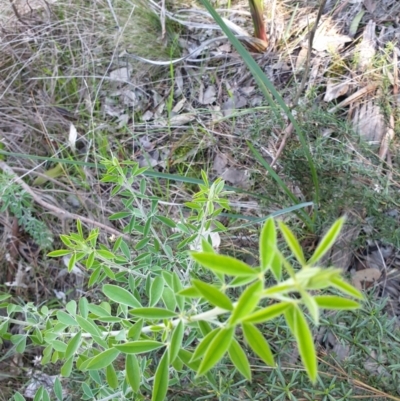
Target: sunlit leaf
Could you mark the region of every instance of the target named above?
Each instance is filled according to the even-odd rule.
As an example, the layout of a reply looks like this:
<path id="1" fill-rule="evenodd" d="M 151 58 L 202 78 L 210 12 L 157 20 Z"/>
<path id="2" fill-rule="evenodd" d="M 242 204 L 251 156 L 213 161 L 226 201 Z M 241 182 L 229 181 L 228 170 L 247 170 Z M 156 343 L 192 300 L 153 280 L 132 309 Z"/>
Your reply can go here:
<path id="1" fill-rule="evenodd" d="M 287 244 L 301 266 L 305 266 L 306 264 L 305 258 L 303 252 L 303 251 L 297 239 L 287 225 L 280 221 L 279 224 L 280 229 L 284 237 Z"/>
<path id="2" fill-rule="evenodd" d="M 335 310 L 349 310 L 356 309 L 360 308 L 360 304 L 358 302 L 337 296 L 322 295 L 324 296 L 318 296 L 314 297 L 317 304 L 320 308 Z"/>
<path id="3" fill-rule="evenodd" d="M 195 361 L 203 356 L 212 341 L 217 334 L 221 331 L 221 327 L 218 327 L 208 333 L 201 341 L 196 348 L 195 352 L 194 352 L 192 357 L 192 361 Z"/>
<path id="4" fill-rule="evenodd" d="M 294 315 L 295 319 L 294 324 L 294 334 L 298 345 L 299 353 L 301 357 L 303 364 L 310 379 L 314 384 L 316 380 L 318 372 L 317 369 L 317 363 L 316 352 L 315 348 L 312 334 L 305 317 L 302 311 L 298 308 L 293 308 Z"/>
<path id="5" fill-rule="evenodd" d="M 311 317 L 316 325 L 320 324 L 319 323 L 319 310 L 318 305 L 313 297 L 306 291 L 301 291 L 301 297 L 303 302 L 311 316 Z"/>
<path id="6" fill-rule="evenodd" d="M 263 284 L 261 280 L 257 280 L 256 282 L 248 286 L 243 292 L 240 297 L 233 311 L 229 321 L 232 326 L 240 322 L 246 316 L 253 312 L 257 305 L 260 299 L 261 292 L 263 288 Z"/>
<path id="7" fill-rule="evenodd" d="M 251 371 L 249 362 L 245 352 L 243 350 L 238 342 L 234 339 L 233 339 L 228 351 L 230 359 L 234 365 L 238 370 L 247 380 L 251 381 Z"/>
<path id="8" fill-rule="evenodd" d="M 65 359 L 67 359 L 71 357 L 75 354 L 78 349 L 80 345 L 81 339 L 81 331 L 80 331 L 74 335 L 70 340 L 67 346 L 67 348 L 65 352 Z"/>
<path id="9" fill-rule="evenodd" d="M 261 233 L 259 242 L 260 262 L 260 266 L 262 271 L 266 271 L 270 266 L 275 254 L 276 240 L 276 232 L 275 223 L 273 218 L 269 218 L 264 225 Z"/>
<path id="10" fill-rule="evenodd" d="M 118 379 L 114 368 L 112 364 L 109 364 L 106 368 L 106 380 L 111 389 L 116 389 L 118 386 Z"/>
<path id="11" fill-rule="evenodd" d="M 150 340 L 137 340 L 139 341 L 130 342 L 118 345 L 114 345 L 115 348 L 119 351 L 123 353 L 130 354 L 137 354 L 152 351 L 156 349 L 158 349 L 165 346 L 165 344 L 161 342 Z"/>
<path id="12" fill-rule="evenodd" d="M 155 306 L 160 299 L 162 295 L 164 288 L 164 280 L 162 276 L 160 275 L 155 278 L 152 283 L 150 289 L 149 305 L 151 306 Z"/>
<path id="13" fill-rule="evenodd" d="M 292 305 L 292 303 L 286 302 L 282 302 L 275 304 L 254 312 L 247 316 L 242 320 L 245 323 L 249 323 L 256 324 L 265 322 L 271 320 L 276 317 L 282 314 L 288 307 Z"/>
<path id="14" fill-rule="evenodd" d="M 129 311 L 129 313 L 135 316 L 151 319 L 166 319 L 174 317 L 178 316 L 176 315 L 178 314 L 174 312 L 166 309 L 153 307 L 146 307 L 142 308 L 137 308 Z"/>
<path id="15" fill-rule="evenodd" d="M 244 276 L 257 275 L 257 272 L 248 265 L 247 264 L 229 256 L 212 253 L 204 253 L 192 252 L 191 255 L 193 259 L 203 266 L 217 273 L 221 273 L 233 276 Z"/>
<path id="16" fill-rule="evenodd" d="M 342 279 L 339 277 L 335 276 L 330 279 L 331 286 L 332 285 L 341 291 L 350 295 L 358 299 L 359 299 L 363 300 L 364 298 L 363 294 L 354 287 L 351 285 L 347 283 Z"/>
<path id="17" fill-rule="evenodd" d="M 86 365 L 86 369 L 91 370 L 95 370 L 102 369 L 106 367 L 112 363 L 118 356 L 120 353 L 120 351 L 114 348 L 111 348 L 104 351 L 92 358 L 88 364 Z"/>
<path id="18" fill-rule="evenodd" d="M 184 334 L 184 329 L 185 327 L 183 322 L 182 319 L 174 329 L 171 337 L 170 348 L 170 363 L 174 362 L 178 354 L 181 347 Z"/>
<path id="19" fill-rule="evenodd" d="M 223 293 L 215 287 L 202 281 L 193 279 L 192 283 L 197 290 L 201 295 L 204 298 L 210 303 L 215 306 L 219 307 L 226 310 L 232 310 L 233 306 L 228 296 Z"/>
<path id="20" fill-rule="evenodd" d="M 332 247 L 339 235 L 345 221 L 345 216 L 336 221 L 322 239 L 311 257 L 308 262 L 309 265 L 312 265 L 318 262 L 326 253 Z"/>
<path id="21" fill-rule="evenodd" d="M 226 352 L 229 348 L 233 337 L 234 331 L 234 327 L 227 328 L 222 328 L 214 337 L 208 347 L 200 364 L 197 376 L 202 376 L 217 364 L 222 358 Z"/>
<path id="22" fill-rule="evenodd" d="M 166 350 L 163 355 L 158 365 L 154 378 L 154 382 L 152 396 L 151 401 L 164 401 L 168 388 L 169 365 L 168 354 L 168 350 Z"/>
<path id="23" fill-rule="evenodd" d="M 268 343 L 262 334 L 253 324 L 243 323 L 242 326 L 245 339 L 248 344 L 256 355 L 268 365 L 274 366 L 274 359 Z"/>

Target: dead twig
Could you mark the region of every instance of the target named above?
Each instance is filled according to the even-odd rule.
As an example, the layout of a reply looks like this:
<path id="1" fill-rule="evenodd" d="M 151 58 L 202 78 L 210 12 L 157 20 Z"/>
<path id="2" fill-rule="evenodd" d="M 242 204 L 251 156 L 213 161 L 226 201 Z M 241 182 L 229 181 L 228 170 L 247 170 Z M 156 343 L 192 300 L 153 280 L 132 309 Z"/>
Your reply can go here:
<path id="1" fill-rule="evenodd" d="M 20 177 L 16 175 L 13 169 L 4 162 L 0 160 L 0 169 L 1 169 L 8 174 L 13 176 L 15 180 L 32 198 L 36 203 L 61 219 L 68 219 L 79 220 L 90 225 L 97 227 L 105 231 L 114 236 L 118 237 L 122 236 L 124 239 L 131 240 L 131 237 L 113 228 L 84 216 L 69 212 L 49 203 L 44 200 L 33 191 Z"/>

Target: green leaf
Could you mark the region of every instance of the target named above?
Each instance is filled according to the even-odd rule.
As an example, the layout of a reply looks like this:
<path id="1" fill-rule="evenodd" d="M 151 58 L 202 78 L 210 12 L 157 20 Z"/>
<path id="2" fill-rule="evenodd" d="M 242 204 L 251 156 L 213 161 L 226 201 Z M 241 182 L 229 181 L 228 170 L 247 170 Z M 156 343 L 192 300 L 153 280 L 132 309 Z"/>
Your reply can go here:
<path id="1" fill-rule="evenodd" d="M 242 327 L 245 339 L 248 344 L 256 355 L 268 365 L 274 366 L 274 359 L 268 343 L 264 337 L 258 329 L 254 325 L 246 323 L 242 323 Z"/>
<path id="2" fill-rule="evenodd" d="M 142 305 L 140 303 L 130 292 L 118 286 L 109 284 L 105 284 L 102 288 L 103 293 L 110 299 L 115 302 L 135 308 L 141 308 Z"/>
<path id="3" fill-rule="evenodd" d="M 116 389 L 118 386 L 118 379 L 114 368 L 112 364 L 109 364 L 106 368 L 106 379 L 108 384 L 112 389 Z"/>
<path id="4" fill-rule="evenodd" d="M 49 257 L 59 257 L 71 254 L 72 252 L 72 251 L 64 249 L 60 249 L 62 250 L 58 250 L 50 252 L 46 255 Z"/>
<path id="5" fill-rule="evenodd" d="M 129 330 L 127 336 L 127 338 L 134 340 L 138 340 L 140 336 L 143 325 L 143 319 L 139 319 Z"/>
<path id="6" fill-rule="evenodd" d="M 170 351 L 170 363 L 174 362 L 178 354 L 181 347 L 184 334 L 184 329 L 185 327 L 183 322 L 182 319 L 174 329 L 171 337 L 170 348 L 169 353 Z"/>
<path id="7" fill-rule="evenodd" d="M 149 319 L 167 319 L 172 318 L 177 316 L 177 313 L 174 312 L 166 309 L 153 307 L 144 307 L 142 308 L 137 308 L 133 310 L 130 310 L 129 313 L 135 316 L 136 316 Z"/>
<path id="8" fill-rule="evenodd" d="M 86 369 L 89 370 L 95 370 L 102 369 L 108 366 L 117 358 L 120 353 L 120 351 L 114 348 L 110 348 L 100 353 L 91 359 L 89 363 L 86 365 Z"/>
<path id="9" fill-rule="evenodd" d="M 65 359 L 67 359 L 72 358 L 78 349 L 80 345 L 81 337 L 81 331 L 80 331 L 73 336 L 75 337 L 72 337 L 67 346 L 67 348 L 65 352 Z"/>
<path id="10" fill-rule="evenodd" d="M 233 310 L 233 306 L 228 296 L 215 287 L 202 281 L 193 279 L 192 283 L 201 295 L 204 298 L 211 304 L 226 310 Z"/>
<path id="11" fill-rule="evenodd" d="M 294 335 L 296 339 L 298 346 L 299 351 L 303 364 L 310 379 L 315 384 L 317 377 L 318 372 L 317 369 L 317 364 L 316 351 L 314 345 L 313 337 L 310 329 L 308 325 L 305 317 L 303 313 L 298 307 L 293 308 L 294 318 Z"/>
<path id="12" fill-rule="evenodd" d="M 363 294 L 354 287 L 344 281 L 339 277 L 335 276 L 330 279 L 330 283 L 335 287 L 341 291 L 350 295 L 358 299 L 364 300 L 364 298 Z"/>
<path id="13" fill-rule="evenodd" d="M 101 333 L 99 329 L 96 325 L 92 320 L 88 318 L 86 319 L 78 315 L 77 314 L 76 319 L 80 327 L 86 332 L 90 334 L 95 337 L 101 337 Z"/>
<path id="14" fill-rule="evenodd" d="M 150 340 L 137 340 L 139 341 L 130 342 L 118 345 L 114 345 L 115 348 L 119 351 L 126 354 L 138 354 L 155 350 L 165 346 L 165 344 L 161 342 Z"/>
<path id="15" fill-rule="evenodd" d="M 62 387 L 61 383 L 58 377 L 56 377 L 54 384 L 53 390 L 54 388 L 54 393 L 56 396 L 58 401 L 62 401 L 63 400 Z"/>
<path id="16" fill-rule="evenodd" d="M 300 291 L 301 297 L 303 302 L 311 316 L 312 319 L 317 326 L 319 323 L 319 310 L 318 305 L 313 297 L 306 291 Z"/>
<path id="17" fill-rule="evenodd" d="M 241 295 L 233 311 L 229 320 L 230 324 L 234 325 L 238 323 L 255 309 L 261 297 L 263 286 L 262 280 L 257 280 L 256 282 L 248 286 Z"/>
<path id="18" fill-rule="evenodd" d="M 208 253 L 215 253 L 213 246 L 205 239 L 203 237 L 201 241 L 202 244 L 202 248 L 203 252 Z"/>
<path id="19" fill-rule="evenodd" d="M 137 393 L 139 391 L 141 382 L 141 372 L 138 360 L 135 354 L 129 354 L 126 356 L 125 367 L 126 379 L 128 383 L 131 387 L 133 391 L 133 392 Z"/>
<path id="20" fill-rule="evenodd" d="M 325 295 L 323 296 L 318 296 L 314 297 L 318 307 L 326 309 L 337 310 L 349 310 L 356 309 L 360 308 L 360 304 L 358 302 L 337 296 L 331 296 Z"/>
<path id="21" fill-rule="evenodd" d="M 251 371 L 249 362 L 245 352 L 243 350 L 237 341 L 233 339 L 228 352 L 231 360 L 234 365 L 238 370 L 247 380 L 251 381 Z"/>
<path id="22" fill-rule="evenodd" d="M 306 265 L 306 261 L 304 256 L 303 251 L 297 239 L 287 225 L 280 221 L 278 224 L 287 244 L 301 266 L 305 266 Z"/>
<path id="23" fill-rule="evenodd" d="M 333 245 L 338 237 L 346 219 L 343 217 L 336 221 L 322 239 L 311 257 L 308 262 L 309 265 L 313 265 L 319 261 Z"/>
<path id="24" fill-rule="evenodd" d="M 276 230 L 274 220 L 270 217 L 265 223 L 261 232 L 259 243 L 260 261 L 260 266 L 262 271 L 266 271 L 270 266 L 275 254 L 276 240 Z"/>
<path id="25" fill-rule="evenodd" d="M 193 286 L 189 287 L 188 287 L 178 292 L 179 295 L 190 298 L 197 298 L 201 297 L 201 295 L 199 291 Z"/>
<path id="26" fill-rule="evenodd" d="M 196 360 L 201 358 L 204 354 L 214 338 L 220 331 L 222 329 L 219 327 L 217 327 L 206 335 L 197 346 L 197 347 L 192 357 L 192 361 L 196 361 Z"/>
<path id="27" fill-rule="evenodd" d="M 61 162 L 56 165 L 56 166 L 44 172 L 43 175 L 36 177 L 34 181 L 32 182 L 32 186 L 42 186 L 51 178 L 55 179 L 63 175 L 64 175 L 65 169 Z"/>
<path id="28" fill-rule="evenodd" d="M 281 256 L 280 252 L 275 252 L 271 261 L 271 270 L 275 278 L 278 282 L 281 280 L 282 274 L 282 263 Z"/>
<path id="29" fill-rule="evenodd" d="M 242 321 L 245 323 L 250 323 L 254 324 L 263 323 L 272 319 L 282 314 L 288 307 L 293 304 L 289 302 L 281 302 L 276 304 L 275 304 L 262 309 L 252 313 L 246 317 Z"/>
<path id="30" fill-rule="evenodd" d="M 164 216 L 159 215 L 155 216 L 155 217 L 166 225 L 171 228 L 175 228 L 176 227 L 176 223 L 172 220 Z"/>
<path id="31" fill-rule="evenodd" d="M 197 375 L 198 377 L 203 375 L 216 365 L 222 358 L 226 352 L 229 348 L 233 338 L 234 332 L 234 327 L 229 327 L 227 328 L 222 328 L 214 337 L 208 347 L 201 362 Z"/>
<path id="32" fill-rule="evenodd" d="M 18 392 L 17 391 L 14 395 L 14 401 L 26 401 L 26 400 L 23 396 L 23 395 Z"/>
<path id="33" fill-rule="evenodd" d="M 149 305 L 152 306 L 156 305 L 160 299 L 163 293 L 164 287 L 164 280 L 162 276 L 160 275 L 155 278 L 151 284 L 150 290 Z"/>
<path id="34" fill-rule="evenodd" d="M 163 355 L 160 361 L 155 374 L 154 379 L 153 391 L 151 401 L 164 401 L 167 393 L 168 387 L 169 365 L 168 354 L 168 350 L 166 350 Z"/>
<path id="35" fill-rule="evenodd" d="M 201 265 L 217 273 L 221 273 L 233 276 L 254 276 L 259 273 L 253 269 L 247 264 L 236 259 L 232 257 L 213 253 L 206 253 L 192 252 L 191 257 Z"/>
<path id="36" fill-rule="evenodd" d="M 71 373 L 73 364 L 73 356 L 72 356 L 68 359 L 67 359 L 61 368 L 61 375 L 64 377 L 69 377 Z"/>

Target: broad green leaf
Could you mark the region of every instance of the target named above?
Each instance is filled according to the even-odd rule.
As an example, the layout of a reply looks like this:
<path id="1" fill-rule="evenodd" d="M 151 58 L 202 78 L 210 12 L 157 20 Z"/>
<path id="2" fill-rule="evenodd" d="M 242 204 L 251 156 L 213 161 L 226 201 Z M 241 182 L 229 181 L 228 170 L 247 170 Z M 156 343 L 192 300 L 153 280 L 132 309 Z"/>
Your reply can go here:
<path id="1" fill-rule="evenodd" d="M 325 295 L 323 296 L 318 296 L 314 297 L 317 304 L 320 308 L 335 310 L 347 310 L 356 309 L 360 308 L 360 304 L 358 302 L 337 296 L 333 296 Z"/>
<path id="2" fill-rule="evenodd" d="M 236 276 L 254 276 L 258 274 L 258 272 L 245 263 L 238 260 L 234 258 L 229 256 L 212 253 L 206 253 L 192 252 L 191 257 L 201 265 L 211 270 L 216 273 L 222 273 L 227 275 Z"/>
<path id="3" fill-rule="evenodd" d="M 170 352 L 170 363 L 174 362 L 178 354 L 181 347 L 184 334 L 184 329 L 185 327 L 183 322 L 182 319 L 174 329 L 171 338 L 169 354 Z"/>
<path id="4" fill-rule="evenodd" d="M 126 356 L 125 367 L 126 379 L 128 383 L 131 387 L 136 394 L 139 390 L 141 382 L 141 372 L 138 360 L 135 354 L 129 354 Z"/>
<path id="5" fill-rule="evenodd" d="M 151 307 L 144 307 L 142 308 L 137 308 L 129 311 L 129 313 L 135 316 L 136 316 L 149 319 L 166 319 L 175 317 L 178 315 L 175 312 L 161 308 Z"/>
<path id="6" fill-rule="evenodd" d="M 117 375 L 114 368 L 112 364 L 109 364 L 106 368 L 106 379 L 108 384 L 112 389 L 116 389 L 118 386 L 118 380 Z"/>
<path id="7" fill-rule="evenodd" d="M 142 305 L 140 303 L 130 292 L 118 286 L 109 284 L 105 284 L 102 288 L 103 293 L 110 299 L 115 302 L 135 308 L 141 308 Z"/>
<path id="8" fill-rule="evenodd" d="M 120 353 L 120 351 L 114 348 L 111 348 L 104 351 L 92 358 L 88 364 L 86 365 L 86 369 L 91 370 L 95 370 L 102 369 L 108 366 L 117 358 Z"/>
<path id="9" fill-rule="evenodd" d="M 286 322 L 289 328 L 293 335 L 294 335 L 295 331 L 295 311 L 296 307 L 293 305 L 285 310 L 284 314 Z"/>
<path id="10" fill-rule="evenodd" d="M 199 329 L 203 336 L 206 336 L 210 331 L 211 333 L 212 329 L 209 323 L 205 321 L 199 321 L 198 324 Z"/>
<path id="11" fill-rule="evenodd" d="M 81 331 L 80 331 L 77 333 L 71 338 L 67 346 L 67 348 L 65 352 L 65 359 L 67 359 L 72 358 L 78 349 L 80 345 L 81 337 Z"/>
<path id="12" fill-rule="evenodd" d="M 158 349 L 165 346 L 165 344 L 161 342 L 150 340 L 142 340 L 138 341 L 130 342 L 118 345 L 114 345 L 115 348 L 119 351 L 123 353 L 130 354 L 137 354 L 152 351 L 156 349 Z"/>
<path id="13" fill-rule="evenodd" d="M 234 332 L 234 327 L 230 327 L 226 328 L 222 328 L 214 337 L 208 347 L 200 364 L 197 376 L 202 376 L 217 364 L 222 358 L 226 352 L 229 348 L 233 338 Z"/>
<path id="14" fill-rule="evenodd" d="M 211 304 L 226 310 L 232 310 L 233 306 L 228 296 L 223 293 L 215 287 L 202 281 L 193 279 L 192 283 L 201 295 L 204 298 Z"/>
<path id="15" fill-rule="evenodd" d="M 162 276 L 160 275 L 155 278 L 151 284 L 150 291 L 149 304 L 150 306 L 154 306 L 157 304 L 161 297 L 163 293 L 164 287 L 164 280 Z"/>
<path id="16" fill-rule="evenodd" d="M 105 309 L 98 305 L 93 304 L 89 304 L 89 310 L 90 312 L 98 317 L 111 317 L 110 313 L 106 310 Z"/>
<path id="17" fill-rule="evenodd" d="M 202 244 L 202 248 L 203 252 L 208 253 L 215 253 L 213 246 L 205 239 L 203 237 L 201 242 Z"/>
<path id="18" fill-rule="evenodd" d="M 319 309 L 317 304 L 313 297 L 306 291 L 300 291 L 301 297 L 303 302 L 311 316 L 311 317 L 313 321 L 317 326 L 319 323 Z"/>
<path id="19" fill-rule="evenodd" d="M 262 309 L 252 313 L 241 321 L 245 323 L 250 323 L 254 324 L 263 323 L 276 317 L 282 314 L 286 309 L 293 304 L 289 302 L 282 302 L 275 304 Z"/>
<path id="20" fill-rule="evenodd" d="M 193 361 L 193 354 L 190 352 L 182 348 L 179 351 L 178 356 L 183 363 L 188 366 L 192 370 L 197 372 L 198 369 L 200 365 L 200 360 Z"/>
<path id="21" fill-rule="evenodd" d="M 268 343 L 264 337 L 258 329 L 254 325 L 246 323 L 243 323 L 242 326 L 245 339 L 248 344 L 255 354 L 268 365 L 274 366 L 274 359 Z"/>
<path id="22" fill-rule="evenodd" d="M 77 314 L 76 319 L 80 327 L 85 331 L 95 337 L 101 337 L 101 333 L 99 329 L 94 322 L 90 319 L 89 318 L 85 319 Z"/>
<path id="23" fill-rule="evenodd" d="M 245 352 L 243 350 L 237 340 L 233 339 L 228 352 L 231 360 L 234 365 L 238 370 L 247 380 L 251 381 L 251 371 L 249 362 Z"/>
<path id="24" fill-rule="evenodd" d="M 14 401 L 26 401 L 26 400 L 21 393 L 17 392 L 14 395 Z"/>
<path id="25" fill-rule="evenodd" d="M 61 368 L 60 372 L 63 377 L 69 377 L 71 373 L 73 364 L 73 356 L 72 356 L 68 359 L 67 359 Z"/>
<path id="26" fill-rule="evenodd" d="M 363 300 L 364 298 L 363 294 L 354 287 L 351 285 L 345 282 L 342 278 L 335 276 L 330 279 L 330 281 L 331 285 L 335 287 L 341 291 L 350 295 L 358 299 L 359 299 Z"/>
<path id="27" fill-rule="evenodd" d="M 64 343 L 64 342 L 57 340 L 53 340 L 51 343 L 51 344 L 55 351 L 62 352 L 62 353 L 66 352 L 67 348 L 67 344 Z"/>
<path id="28" fill-rule="evenodd" d="M 345 216 L 336 221 L 322 239 L 311 257 L 308 262 L 309 265 L 313 265 L 319 261 L 333 245 L 338 237 L 345 221 Z"/>
<path id="29" fill-rule="evenodd" d="M 155 374 L 154 379 L 153 391 L 151 401 L 164 401 L 167 393 L 169 378 L 168 380 L 169 372 L 169 365 L 168 350 L 165 350 L 164 354 L 161 359 L 158 366 Z"/>
<path id="30" fill-rule="evenodd" d="M 278 224 L 287 244 L 301 266 L 305 266 L 306 265 L 306 261 L 304 256 L 303 251 L 297 239 L 293 233 L 287 225 L 280 221 Z"/>
<path id="31" fill-rule="evenodd" d="M 244 290 L 239 299 L 233 311 L 229 320 L 230 324 L 234 325 L 240 322 L 244 318 L 248 315 L 253 312 L 257 305 L 260 300 L 263 287 L 263 284 L 261 280 L 257 280 L 256 282 L 250 285 Z"/>
<path id="32" fill-rule="evenodd" d="M 261 271 L 265 271 L 270 268 L 270 266 L 275 254 L 276 240 L 276 232 L 275 223 L 273 218 L 269 218 L 264 225 L 261 233 L 259 242 L 260 262 Z"/>
<path id="33" fill-rule="evenodd" d="M 127 336 L 127 338 L 134 340 L 138 340 L 140 336 L 143 325 L 143 319 L 139 319 L 129 330 Z"/>
<path id="34" fill-rule="evenodd" d="M 214 338 L 221 330 L 221 328 L 217 327 L 206 335 L 197 346 L 197 347 L 192 357 L 192 361 L 195 361 L 203 356 L 206 351 Z"/>
<path id="35" fill-rule="evenodd" d="M 293 308 L 294 314 L 294 335 L 296 339 L 298 346 L 299 351 L 303 364 L 310 379 L 315 384 L 317 377 L 318 372 L 317 369 L 317 362 L 316 351 L 314 345 L 313 337 L 310 329 L 308 325 L 305 317 L 303 313 L 298 307 Z"/>

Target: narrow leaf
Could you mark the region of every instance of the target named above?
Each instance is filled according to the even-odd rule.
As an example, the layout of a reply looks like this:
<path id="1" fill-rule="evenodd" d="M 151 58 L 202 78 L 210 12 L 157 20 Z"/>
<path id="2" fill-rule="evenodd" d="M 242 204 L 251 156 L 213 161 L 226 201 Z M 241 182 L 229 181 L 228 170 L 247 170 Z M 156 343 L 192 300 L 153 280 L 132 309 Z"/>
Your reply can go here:
<path id="1" fill-rule="evenodd" d="M 297 239 L 293 233 L 289 228 L 289 227 L 282 222 L 279 222 L 279 226 L 287 244 L 301 266 L 305 266 L 306 265 L 306 261 L 304 256 L 303 251 Z"/>
<path id="2" fill-rule="evenodd" d="M 185 328 L 183 321 L 181 320 L 176 327 L 175 327 L 171 337 L 170 350 L 170 363 L 174 362 L 178 354 L 181 347 L 184 334 L 184 326 Z"/>
<path id="3" fill-rule="evenodd" d="M 330 279 L 330 283 L 341 291 L 350 295 L 358 299 L 359 299 L 363 300 L 364 298 L 363 294 L 354 287 L 344 281 L 339 277 L 335 276 Z"/>
<path id="4" fill-rule="evenodd" d="M 315 300 L 313 296 L 312 296 L 306 291 L 301 291 L 301 297 L 303 302 L 311 316 L 313 321 L 317 326 L 319 323 L 319 310 L 318 305 Z"/>
<path id="5" fill-rule="evenodd" d="M 160 275 L 155 278 L 152 283 L 150 289 L 150 296 L 149 305 L 151 306 L 155 306 L 160 299 L 162 295 L 164 287 L 164 280 L 162 276 Z"/>
<path id="6" fill-rule="evenodd" d="M 243 350 L 238 342 L 234 338 L 229 349 L 229 356 L 231 360 L 234 365 L 238 370 L 247 380 L 251 381 L 251 371 L 249 362 L 245 352 Z"/>
<path id="7" fill-rule="evenodd" d="M 336 221 L 322 239 L 311 257 L 308 262 L 309 265 L 312 265 L 318 262 L 326 253 L 333 245 L 338 237 L 345 221 L 345 216 Z"/>
<path id="8" fill-rule="evenodd" d="M 172 318 L 177 316 L 177 313 L 174 312 L 166 309 L 153 307 L 145 307 L 143 308 L 137 308 L 129 311 L 129 313 L 135 316 L 151 319 L 165 319 Z"/>
<path id="9" fill-rule="evenodd" d="M 137 354 L 152 351 L 161 347 L 165 346 L 165 344 L 161 342 L 150 340 L 140 340 L 142 341 L 138 341 L 130 342 L 114 346 L 117 350 L 123 353 L 130 354 Z"/>
<path id="10" fill-rule="evenodd" d="M 73 337 L 72 337 L 67 346 L 67 348 L 65 352 L 65 359 L 72 358 L 74 354 L 75 354 L 79 347 L 81 339 L 81 331 L 80 331 Z"/>
<path id="11" fill-rule="evenodd" d="M 360 304 L 358 302 L 337 296 L 331 296 L 325 295 L 327 296 L 317 296 L 314 298 L 317 304 L 321 308 L 335 310 L 349 310 L 356 309 L 360 308 Z"/>
<path id="12" fill-rule="evenodd" d="M 208 348 L 215 336 L 221 331 L 221 327 L 218 327 L 208 333 L 201 341 L 198 345 L 192 357 L 192 361 L 196 361 L 196 360 L 201 358 L 204 354 Z"/>
<path id="13" fill-rule="evenodd" d="M 259 242 L 260 262 L 260 266 L 262 271 L 266 271 L 270 266 L 275 254 L 276 240 L 276 232 L 275 223 L 273 219 L 269 218 L 264 225 L 261 233 Z"/>
<path id="14" fill-rule="evenodd" d="M 155 374 L 154 380 L 153 391 L 151 401 L 164 401 L 167 393 L 168 387 L 169 365 L 168 354 L 168 350 L 166 350 L 160 361 Z"/>
<path id="15" fill-rule="evenodd" d="M 280 302 L 252 313 L 243 319 L 243 323 L 250 323 L 254 324 L 263 323 L 272 319 L 282 314 L 288 307 L 293 304 L 289 302 Z"/>
<path id="16" fill-rule="evenodd" d="M 223 293 L 215 287 L 202 281 L 193 279 L 192 282 L 194 286 L 198 291 L 201 295 L 204 298 L 213 305 L 221 308 L 227 310 L 232 310 L 233 306 L 228 296 Z"/>
<path id="17" fill-rule="evenodd" d="M 106 368 L 106 378 L 107 382 L 110 387 L 110 388 L 115 389 L 118 387 L 118 378 L 116 374 L 115 370 L 112 364 L 109 364 Z"/>
<path id="18" fill-rule="evenodd" d="M 201 376 L 208 372 L 212 368 L 220 361 L 226 352 L 229 348 L 233 337 L 234 331 L 234 327 L 230 327 L 221 329 L 213 339 L 207 349 L 202 360 L 198 371 L 196 376 Z"/>
<path id="19" fill-rule="evenodd" d="M 203 266 L 217 273 L 221 273 L 233 276 L 242 276 L 257 275 L 257 272 L 248 265 L 247 264 L 229 256 L 212 253 L 202 253 L 192 252 L 191 255 L 193 259 Z"/>
<path id="20" fill-rule="evenodd" d="M 245 323 L 246 324 L 242 324 L 243 331 L 246 341 L 256 355 L 265 362 L 268 366 L 274 366 L 274 359 L 268 343 L 264 337 L 258 329 L 254 325 Z"/>
<path id="21" fill-rule="evenodd" d="M 139 391 L 141 380 L 141 372 L 138 360 L 135 354 L 128 354 L 126 357 L 125 365 L 126 379 L 128 383 L 131 387 L 132 389 L 135 393 Z"/>

